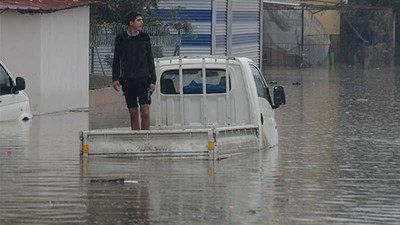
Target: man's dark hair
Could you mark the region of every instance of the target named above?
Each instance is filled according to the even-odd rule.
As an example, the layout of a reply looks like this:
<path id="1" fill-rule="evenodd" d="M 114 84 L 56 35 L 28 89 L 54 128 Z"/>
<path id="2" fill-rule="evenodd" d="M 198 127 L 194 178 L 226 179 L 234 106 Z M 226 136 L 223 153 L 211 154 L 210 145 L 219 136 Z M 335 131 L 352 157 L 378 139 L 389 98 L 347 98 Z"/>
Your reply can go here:
<path id="1" fill-rule="evenodd" d="M 134 11 L 130 12 L 129 12 L 126 17 L 127 21 L 127 25 L 129 26 L 129 22 L 131 21 L 135 21 L 138 16 L 143 16 L 139 13 Z"/>

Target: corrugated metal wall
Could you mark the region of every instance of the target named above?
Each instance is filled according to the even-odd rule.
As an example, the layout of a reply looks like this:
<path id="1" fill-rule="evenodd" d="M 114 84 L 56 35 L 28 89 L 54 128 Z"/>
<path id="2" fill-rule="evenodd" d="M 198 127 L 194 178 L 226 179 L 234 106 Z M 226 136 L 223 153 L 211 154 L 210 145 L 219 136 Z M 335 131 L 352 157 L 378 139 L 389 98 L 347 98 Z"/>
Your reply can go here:
<path id="1" fill-rule="evenodd" d="M 262 5 L 262 0 L 248 0 L 244 1 L 240 0 L 232 0 L 232 43 L 231 56 L 244 56 L 250 58 L 258 64 L 260 63 L 261 54 L 261 34 L 260 30 L 261 22 L 261 12 L 260 8 Z"/>
<path id="2" fill-rule="evenodd" d="M 216 2 L 216 33 L 215 31 L 216 39 L 216 50 L 215 54 L 218 55 L 226 55 L 227 39 L 227 0 L 215 0 Z"/>
<path id="3" fill-rule="evenodd" d="M 281 4 L 300 4 L 300 1 L 298 0 L 264 0 L 265 3 Z"/>
<path id="4" fill-rule="evenodd" d="M 197 35 L 197 39 L 191 39 L 185 36 L 182 41 L 181 55 L 194 55 L 209 54 L 239 56 L 247 57 L 253 60 L 260 65 L 261 59 L 261 44 L 262 34 L 261 32 L 262 0 L 203 0 L 163 0 L 159 2 L 159 14 L 165 10 L 173 9 L 178 6 L 184 6 L 187 8 L 181 11 L 180 15 L 186 16 L 196 27 L 195 32 Z M 174 50 L 173 46 L 164 49 L 165 56 L 172 55 Z M 214 21 L 212 13 L 216 13 Z"/>
<path id="5" fill-rule="evenodd" d="M 162 16 L 165 12 L 176 9 L 178 7 L 185 7 L 184 9 L 179 11 L 179 16 L 190 21 L 195 27 L 194 33 L 195 37 L 194 38 L 188 35 L 183 35 L 180 49 L 181 55 L 211 55 L 211 45 L 212 47 L 211 38 L 212 4 L 211 0 L 161 0 L 158 4 L 158 8 L 155 12 L 156 16 Z M 172 56 L 174 52 L 175 46 L 166 46 L 163 52 L 165 56 Z M 176 34 L 176 31 L 172 30 L 171 31 L 172 34 Z"/>

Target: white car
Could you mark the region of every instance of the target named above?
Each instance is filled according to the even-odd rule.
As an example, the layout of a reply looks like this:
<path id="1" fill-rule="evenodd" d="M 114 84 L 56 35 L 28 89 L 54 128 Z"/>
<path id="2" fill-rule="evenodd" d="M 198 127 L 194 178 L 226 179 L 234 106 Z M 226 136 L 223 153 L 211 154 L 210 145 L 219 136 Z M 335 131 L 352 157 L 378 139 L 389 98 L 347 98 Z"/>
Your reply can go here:
<path id="1" fill-rule="evenodd" d="M 2 61 L 0 59 L 0 121 L 18 120 L 22 121 L 31 119 L 32 115 L 30 109 L 29 96 L 23 91 L 25 88 L 25 83 L 24 78 L 18 77 L 14 80 L 11 74 Z"/>

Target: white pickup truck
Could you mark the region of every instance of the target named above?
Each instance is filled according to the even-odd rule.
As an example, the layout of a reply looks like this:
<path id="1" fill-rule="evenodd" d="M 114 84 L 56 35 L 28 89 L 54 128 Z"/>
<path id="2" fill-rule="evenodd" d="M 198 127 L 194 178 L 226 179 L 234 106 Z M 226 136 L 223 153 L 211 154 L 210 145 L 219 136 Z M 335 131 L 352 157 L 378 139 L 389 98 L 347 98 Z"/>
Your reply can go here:
<path id="1" fill-rule="evenodd" d="M 81 155 L 86 156 L 134 156 L 143 157 L 147 156 L 156 157 L 187 157 L 201 159 L 218 160 L 229 156 L 272 147 L 278 145 L 278 134 L 277 127 L 274 117 L 274 109 L 285 104 L 285 96 L 283 87 L 277 86 L 273 88 L 274 100 L 272 101 L 268 87 L 261 72 L 254 62 L 247 58 L 235 57 L 201 56 L 203 57 L 173 57 L 156 59 L 157 88 L 152 96 L 151 113 L 151 129 L 147 131 L 133 131 L 128 128 L 122 129 L 121 128 L 85 131 L 80 133 L 81 147 Z"/>

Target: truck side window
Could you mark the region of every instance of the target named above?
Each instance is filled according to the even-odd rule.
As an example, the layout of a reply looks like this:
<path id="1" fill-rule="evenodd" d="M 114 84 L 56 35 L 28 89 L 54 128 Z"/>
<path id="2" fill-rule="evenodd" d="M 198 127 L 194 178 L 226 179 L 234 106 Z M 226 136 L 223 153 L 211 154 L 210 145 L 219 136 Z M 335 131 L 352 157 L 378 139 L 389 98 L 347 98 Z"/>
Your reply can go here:
<path id="1" fill-rule="evenodd" d="M 267 99 L 270 104 L 272 105 L 271 97 L 267 86 L 265 83 L 261 73 L 257 67 L 253 65 L 250 65 L 251 70 L 254 77 L 254 78 L 256 85 L 258 96 L 263 98 Z"/>
<path id="2" fill-rule="evenodd" d="M 203 94 L 203 86 L 202 69 L 183 69 L 183 94 Z M 206 69 L 206 91 L 208 94 L 215 93 L 226 93 L 226 79 L 225 70 L 219 69 Z M 162 74 L 160 82 L 161 90 L 161 94 L 179 94 L 179 70 L 170 70 L 172 71 L 167 71 Z"/>
<path id="3" fill-rule="evenodd" d="M 11 79 L 7 73 L 1 65 L 0 66 L 0 95 L 10 94 L 11 92 L 12 86 Z"/>

